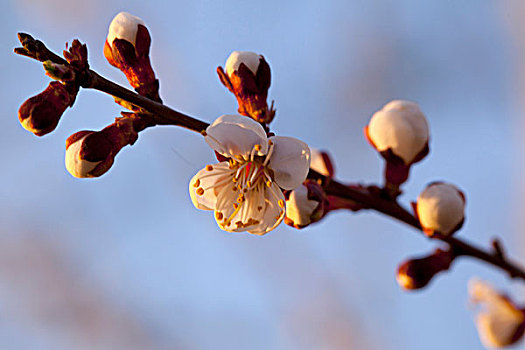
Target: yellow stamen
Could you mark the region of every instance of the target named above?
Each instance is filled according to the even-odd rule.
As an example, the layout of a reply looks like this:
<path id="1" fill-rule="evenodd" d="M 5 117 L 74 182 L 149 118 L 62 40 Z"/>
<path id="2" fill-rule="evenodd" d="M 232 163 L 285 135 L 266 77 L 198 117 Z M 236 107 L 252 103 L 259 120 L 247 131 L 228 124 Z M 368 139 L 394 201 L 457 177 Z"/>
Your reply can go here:
<path id="1" fill-rule="evenodd" d="M 198 196 L 199 195 L 203 195 L 204 193 L 204 189 L 202 188 L 198 188 L 196 192 Z"/>
<path id="2" fill-rule="evenodd" d="M 207 165 L 206 168 L 207 171 L 212 171 L 213 170 L 213 166 L 211 165 Z"/>
<path id="3" fill-rule="evenodd" d="M 197 188 L 198 187 L 200 186 L 200 179 L 197 179 L 193 185 L 193 186 Z"/>
<path id="4" fill-rule="evenodd" d="M 281 198 L 278 202 L 278 204 L 280 208 L 284 208 L 284 202 Z"/>

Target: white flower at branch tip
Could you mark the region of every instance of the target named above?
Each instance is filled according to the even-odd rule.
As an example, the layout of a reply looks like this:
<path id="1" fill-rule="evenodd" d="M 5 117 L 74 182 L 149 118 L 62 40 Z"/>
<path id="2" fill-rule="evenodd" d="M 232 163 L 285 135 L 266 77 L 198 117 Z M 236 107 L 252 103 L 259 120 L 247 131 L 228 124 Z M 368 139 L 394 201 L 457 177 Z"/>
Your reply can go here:
<path id="1" fill-rule="evenodd" d="M 248 232 L 261 235 L 270 231 L 280 224 L 285 214 L 285 198 L 281 189 L 294 189 L 304 181 L 308 173 L 310 161 L 309 147 L 303 142 L 291 137 L 272 136 L 268 138 L 262 126 L 250 118 L 237 115 L 223 115 L 210 125 L 204 134 L 206 142 L 218 153 L 229 160 L 212 165 L 208 165 L 192 178 L 189 185 L 190 196 L 196 208 L 206 210 L 214 210 L 216 220 L 220 228 L 229 232 Z"/>
<path id="2" fill-rule="evenodd" d="M 107 39 L 109 45 L 112 45 L 114 39 L 121 39 L 125 40 L 129 42 L 135 46 L 136 42 L 136 38 L 139 24 L 145 26 L 143 20 L 135 16 L 125 12 L 119 12 L 113 19 L 109 27 Z"/>
<path id="3" fill-rule="evenodd" d="M 488 348 L 501 348 L 515 343 L 523 335 L 525 318 L 522 310 L 519 310 L 510 300 L 494 290 L 490 284 L 478 279 L 471 279 L 469 282 L 469 294 L 471 302 L 482 304 L 484 310 L 478 314 L 475 321 L 480 339 L 484 346 Z"/>
<path id="4" fill-rule="evenodd" d="M 244 63 L 249 70 L 256 76 L 260 62 L 261 56 L 256 53 L 248 51 L 233 51 L 228 58 L 225 65 L 226 74 L 231 77 L 234 71 L 238 70 L 241 63 Z"/>
<path id="5" fill-rule="evenodd" d="M 368 125 L 368 137 L 380 153 L 389 149 L 396 155 L 403 159 L 406 164 L 411 164 L 415 159 L 425 148 L 429 139 L 429 130 L 427 120 L 417 104 L 413 102 L 401 100 L 395 100 L 388 103 L 380 110 L 373 115 Z"/>
<path id="6" fill-rule="evenodd" d="M 464 219 L 465 199 L 463 192 L 453 185 L 439 182 L 428 185 L 425 189 L 418 197 L 416 205 L 417 215 L 421 225 L 426 233 L 431 235 L 434 232 L 439 232 L 440 234 L 449 235 L 458 230 Z"/>

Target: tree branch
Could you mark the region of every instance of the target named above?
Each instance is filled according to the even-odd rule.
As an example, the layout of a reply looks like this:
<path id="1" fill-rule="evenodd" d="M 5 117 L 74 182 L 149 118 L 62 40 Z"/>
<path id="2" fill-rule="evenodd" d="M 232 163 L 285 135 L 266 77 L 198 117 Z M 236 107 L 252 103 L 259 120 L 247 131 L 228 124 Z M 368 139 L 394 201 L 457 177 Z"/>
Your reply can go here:
<path id="1" fill-rule="evenodd" d="M 155 123 L 159 125 L 173 125 L 178 126 L 201 133 L 208 127 L 208 123 L 174 110 L 169 107 L 140 95 L 108 80 L 98 74 L 92 70 L 88 69 L 78 74 L 83 78 L 78 83 L 84 88 L 89 88 L 101 91 L 111 95 L 116 98 L 126 101 L 150 113 Z M 328 195 L 334 195 L 348 199 L 358 203 L 365 209 L 372 209 L 398 220 L 410 226 L 423 233 L 418 220 L 409 212 L 394 200 L 386 199 L 364 187 L 351 187 L 330 179 L 311 169 L 307 178 L 319 180 L 324 184 L 324 189 Z M 511 278 L 519 278 L 525 281 L 525 270 L 506 258 L 499 242 L 495 243 L 493 252 L 487 252 L 461 239 L 448 236 L 436 235 L 431 238 L 447 243 L 454 252 L 456 257 L 469 256 L 497 267 L 508 273 Z M 68 65 L 67 61 L 52 52 L 40 41 L 25 33 L 19 33 L 19 38 L 23 47 L 14 49 L 15 53 L 29 57 L 42 62 L 49 60 L 55 63 Z"/>

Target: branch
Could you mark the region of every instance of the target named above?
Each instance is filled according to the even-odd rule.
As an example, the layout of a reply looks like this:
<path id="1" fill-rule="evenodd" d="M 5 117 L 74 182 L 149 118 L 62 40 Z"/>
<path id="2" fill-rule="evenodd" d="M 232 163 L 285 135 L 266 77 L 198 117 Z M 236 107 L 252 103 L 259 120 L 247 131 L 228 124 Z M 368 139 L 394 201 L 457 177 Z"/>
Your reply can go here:
<path id="1" fill-rule="evenodd" d="M 204 131 L 210 124 L 174 110 L 169 107 L 138 94 L 106 79 L 89 68 L 77 75 L 83 78 L 77 83 L 84 88 L 89 88 L 101 91 L 139 107 L 152 114 L 153 121 L 159 125 L 176 125 L 200 133 Z M 334 195 L 351 200 L 361 205 L 365 209 L 372 209 L 398 220 L 410 226 L 423 233 L 419 221 L 396 201 L 391 199 L 386 199 L 364 187 L 350 187 L 326 177 L 311 169 L 308 178 L 322 181 L 327 195 Z M 495 241 L 493 245 L 494 251 L 489 253 L 463 240 L 448 236 L 436 235 L 431 238 L 445 242 L 453 251 L 456 257 L 463 256 L 469 256 L 480 260 L 497 267 L 508 273 L 511 278 L 519 278 L 525 281 L 525 271 L 521 268 L 506 258 L 499 242 Z M 19 38 L 23 47 L 14 49 L 15 53 L 29 57 L 42 62 L 49 60 L 55 63 L 69 65 L 65 60 L 52 52 L 40 41 L 25 33 L 19 33 Z"/>

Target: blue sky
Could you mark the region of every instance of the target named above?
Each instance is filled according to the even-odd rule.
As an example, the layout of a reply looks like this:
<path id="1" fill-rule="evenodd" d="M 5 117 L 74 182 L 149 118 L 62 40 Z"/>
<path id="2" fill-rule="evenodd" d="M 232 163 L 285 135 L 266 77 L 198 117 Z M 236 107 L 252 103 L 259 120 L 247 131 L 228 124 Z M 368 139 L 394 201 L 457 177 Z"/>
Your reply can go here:
<path id="1" fill-rule="evenodd" d="M 340 181 L 372 183 L 381 180 L 382 162 L 363 137 L 362 129 L 372 114 L 389 100 L 402 97 L 419 103 L 431 126 L 431 155 L 413 169 L 401 200 L 407 205 L 431 181 L 444 180 L 457 184 L 467 194 L 467 222 L 458 235 L 485 247 L 492 236 L 501 236 L 512 257 L 525 261 L 522 219 L 523 158 L 519 51 L 524 39 L 510 30 L 517 2 L 384 0 L 376 1 L 192 1 L 184 2 L 26 0 L 9 2 L 2 14 L 0 41 L 3 75 L 1 147 L 0 236 L 5 256 L 0 263 L 0 347 L 23 349 L 131 349 L 228 349 L 481 349 L 467 305 L 466 283 L 476 275 L 519 297 L 524 290 L 520 282 L 512 282 L 495 269 L 467 259 L 455 262 L 451 271 L 438 277 L 427 289 L 416 293 L 402 292 L 395 282 L 395 269 L 402 260 L 432 251 L 436 245 L 408 227 L 372 212 L 332 214 L 317 225 L 298 231 L 284 225 L 264 237 L 226 234 L 218 229 L 211 214 L 194 209 L 187 193 L 188 180 L 214 156 L 198 135 L 175 127 L 158 127 L 141 134 L 136 144 L 121 151 L 111 171 L 99 179 L 73 179 L 64 169 L 64 139 L 78 130 L 104 128 L 121 110 L 106 94 L 82 90 L 73 109 L 67 111 L 56 132 L 39 139 L 22 129 L 16 117 L 20 103 L 44 88 L 49 81 L 39 63 L 12 54 L 18 31 L 27 31 L 59 53 L 67 42 L 77 37 L 87 44 L 92 69 L 125 85 L 125 78 L 105 61 L 102 51 L 108 25 L 114 15 L 123 10 L 144 18 L 152 36 L 152 63 L 161 83 L 161 96 L 167 105 L 208 121 L 236 110 L 235 100 L 219 82 L 214 69 L 234 50 L 251 50 L 264 54 L 273 71 L 270 98 L 275 100 L 278 114 L 272 128 L 278 134 L 298 137 L 313 146 L 331 151 Z M 83 308 L 93 310 L 88 321 Z"/>

